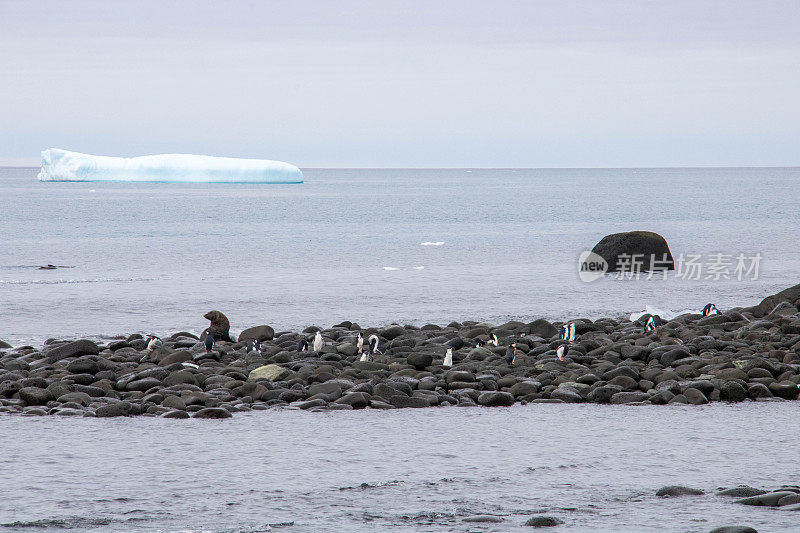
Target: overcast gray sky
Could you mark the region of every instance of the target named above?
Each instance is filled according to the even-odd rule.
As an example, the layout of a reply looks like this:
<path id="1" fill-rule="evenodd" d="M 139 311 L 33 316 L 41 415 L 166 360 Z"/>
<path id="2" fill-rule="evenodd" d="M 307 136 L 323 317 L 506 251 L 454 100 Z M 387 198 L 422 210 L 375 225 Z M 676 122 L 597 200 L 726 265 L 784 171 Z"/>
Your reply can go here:
<path id="1" fill-rule="evenodd" d="M 0 164 L 38 164 L 41 149 L 58 147 L 95 154 L 132 156 L 156 153 L 190 153 L 285 160 L 301 166 L 402 167 L 559 167 L 800 165 L 800 1 L 607 1 L 310 1 L 261 2 L 141 0 L 122 2 L 0 0 Z"/>

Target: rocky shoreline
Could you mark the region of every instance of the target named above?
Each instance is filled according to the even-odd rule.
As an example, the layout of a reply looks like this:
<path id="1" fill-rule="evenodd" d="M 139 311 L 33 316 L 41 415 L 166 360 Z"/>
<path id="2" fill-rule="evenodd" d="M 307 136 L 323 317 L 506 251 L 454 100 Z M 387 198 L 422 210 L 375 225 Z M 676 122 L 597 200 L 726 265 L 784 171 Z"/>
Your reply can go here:
<path id="1" fill-rule="evenodd" d="M 612 319 L 573 319 L 575 338 L 571 343 L 560 339 L 561 324 L 540 319 L 527 323 L 513 321 L 498 326 L 470 321 L 420 327 L 392 325 L 381 328 L 364 328 L 347 321 L 326 329 L 311 327 L 301 332 L 274 332 L 270 326 L 257 326 L 244 331 L 237 342 L 217 342 L 209 352 L 199 337 L 185 331 L 173 334 L 154 347 L 140 333 L 99 343 L 86 339 L 68 341 L 48 340 L 40 350 L 31 346 L 12 347 L 0 341 L 0 412 L 28 415 L 127 416 L 139 415 L 172 418 L 226 418 L 237 412 L 281 407 L 310 410 L 419 408 L 433 406 L 508 406 L 518 403 L 702 404 L 718 402 L 797 400 L 800 391 L 800 291 L 800 284 L 765 299 L 756 307 L 731 309 L 717 315 L 684 314 L 651 331 L 645 331 L 648 314 L 635 322 Z M 357 352 L 357 335 L 377 335 L 385 351 L 364 362 Z M 320 330 L 325 345 L 318 351 L 297 351 L 300 340 L 312 340 Z M 509 365 L 506 353 L 510 344 L 516 343 L 516 359 Z M 452 367 L 442 366 L 447 349 L 454 351 Z M 567 343 L 567 354 L 560 360 L 556 350 Z M 500 344 L 474 347 L 491 339 L 493 334 Z M 260 340 L 260 352 L 250 349 L 253 340 Z"/>

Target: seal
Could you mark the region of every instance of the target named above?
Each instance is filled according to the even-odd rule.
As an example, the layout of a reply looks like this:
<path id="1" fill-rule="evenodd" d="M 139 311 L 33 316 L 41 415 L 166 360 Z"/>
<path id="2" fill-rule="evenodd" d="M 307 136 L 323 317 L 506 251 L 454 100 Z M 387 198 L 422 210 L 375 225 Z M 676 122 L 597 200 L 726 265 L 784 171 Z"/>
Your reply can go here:
<path id="1" fill-rule="evenodd" d="M 204 341 L 206 336 L 210 335 L 214 337 L 215 341 L 233 342 L 229 335 L 230 324 L 228 318 L 222 313 L 216 310 L 212 310 L 205 314 L 204 317 L 211 322 L 210 326 L 203 331 L 200 337 L 200 340 Z"/>

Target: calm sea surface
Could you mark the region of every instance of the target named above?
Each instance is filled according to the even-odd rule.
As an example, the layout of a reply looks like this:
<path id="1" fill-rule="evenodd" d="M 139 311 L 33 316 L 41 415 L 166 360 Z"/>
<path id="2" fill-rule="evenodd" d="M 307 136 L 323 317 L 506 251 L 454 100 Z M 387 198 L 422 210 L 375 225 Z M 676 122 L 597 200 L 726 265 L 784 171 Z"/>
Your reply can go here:
<path id="1" fill-rule="evenodd" d="M 763 296 L 800 282 L 800 169 L 497 170 L 306 170 L 306 184 L 262 186 L 36 182 L 36 169 L 0 169 L 0 340 L 39 343 L 48 337 L 203 329 L 202 313 L 214 307 L 228 314 L 235 330 L 264 322 L 283 330 L 354 320 L 364 325 L 485 320 L 618 316 L 652 306 L 675 309 L 697 308 L 712 300 L 721 308 L 757 303 Z M 654 407 L 563 405 L 314 413 L 286 409 L 244 413 L 224 421 L 0 416 L 0 531 L 198 531 L 251 533 L 262 531 L 516 531 L 536 512 L 566 521 L 552 531 L 705 532 L 725 524 L 748 524 L 763 532 L 798 532 L 800 513 L 740 506 L 713 494 L 716 488 L 743 483 L 766 488 L 799 483 L 798 402 Z M 762 254 L 758 280 L 578 280 L 576 257 L 610 232 L 651 229 L 667 237 L 674 254 Z M 666 484 L 684 484 L 708 491 L 705 496 L 661 500 L 653 492 Z M 478 513 L 503 517 L 501 524 L 473 524 L 462 520 Z M 48 263 L 73 267 L 48 271 L 35 268 Z"/>
<path id="2" fill-rule="evenodd" d="M 800 482 L 800 453 L 797 446 L 798 402 L 754 403 L 699 406 L 518 405 L 510 408 L 444 408 L 316 413 L 292 410 L 275 410 L 238 414 L 227 420 L 106 419 L 0 416 L 0 531 L 78 530 L 254 533 L 260 531 L 311 532 L 434 531 L 531 531 L 521 524 L 538 512 L 566 522 L 550 532 L 707 532 L 722 525 L 748 524 L 763 533 L 798 532 L 800 513 L 740 505 L 714 494 L 717 488 L 744 483 L 767 488 Z M 662 485 L 681 484 L 705 490 L 707 495 L 662 499 L 653 495 Z M 500 524 L 472 524 L 463 519 L 480 513 L 502 517 Z"/>
<path id="3" fill-rule="evenodd" d="M 0 338 L 13 343 L 39 342 L 51 336 L 106 335 L 140 332 L 200 331 L 208 324 L 201 315 L 213 308 L 228 314 L 234 331 L 265 322 L 279 330 L 331 325 L 346 319 L 366 325 L 484 320 L 498 323 L 513 319 L 619 316 L 653 306 L 675 310 L 698 308 L 711 300 L 721 308 L 757 303 L 763 296 L 800 282 L 800 168 L 785 169 L 381 170 L 305 170 L 306 183 L 298 185 L 245 185 L 86 183 L 39 183 L 36 169 L 0 168 Z M 762 255 L 757 280 L 602 280 L 584 284 L 577 276 L 577 257 L 608 233 L 637 229 L 655 230 L 666 237 L 674 254 L 697 254 L 705 264 L 714 253 Z M 47 263 L 74 267 L 66 269 L 36 270 Z"/>

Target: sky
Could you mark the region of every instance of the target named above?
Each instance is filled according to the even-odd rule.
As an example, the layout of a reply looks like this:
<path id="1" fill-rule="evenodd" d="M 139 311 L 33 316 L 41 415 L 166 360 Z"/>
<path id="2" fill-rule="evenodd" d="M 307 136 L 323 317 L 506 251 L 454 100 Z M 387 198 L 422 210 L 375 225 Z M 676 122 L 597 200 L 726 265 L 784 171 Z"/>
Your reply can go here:
<path id="1" fill-rule="evenodd" d="M 101 155 L 133 156 L 160 153 L 188 153 L 283 160 L 302 167 L 562 167 L 759 166 L 800 166 L 800 1 L 525 0 L 283 1 L 274 2 L 138 0 L 134 2 L 0 0 L 0 165 L 38 165 L 42 149 L 54 147 Z"/>

